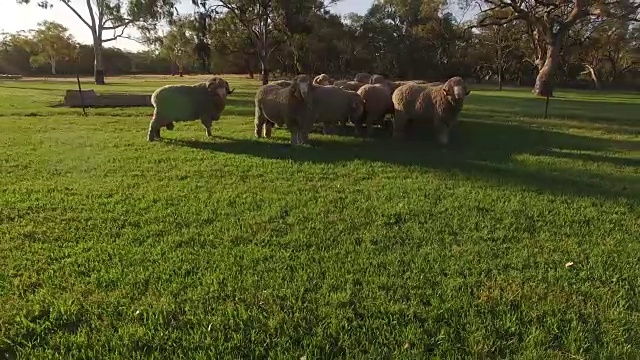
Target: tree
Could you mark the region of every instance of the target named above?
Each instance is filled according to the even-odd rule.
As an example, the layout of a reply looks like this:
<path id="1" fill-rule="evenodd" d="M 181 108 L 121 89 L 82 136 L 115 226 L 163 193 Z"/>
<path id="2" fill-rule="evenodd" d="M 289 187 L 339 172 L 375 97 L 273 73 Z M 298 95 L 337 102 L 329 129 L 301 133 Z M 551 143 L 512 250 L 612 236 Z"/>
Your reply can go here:
<path id="1" fill-rule="evenodd" d="M 119 38 L 127 37 L 124 33 L 130 26 L 136 26 L 145 31 L 154 28 L 161 19 L 174 16 L 175 0 L 127 0 L 125 4 L 120 0 L 87 0 L 83 2 L 79 0 L 57 0 L 63 4 L 76 16 L 81 20 L 91 33 L 93 41 L 94 59 L 94 79 L 96 84 L 100 85 L 105 84 L 105 79 L 103 55 L 103 45 Z M 43 8 L 52 8 L 52 0 L 38 0 L 37 5 Z M 80 14 L 80 8 L 84 6 L 89 15 L 88 19 Z M 33 0 L 16 0 L 20 4 L 28 4 Z M 105 32 L 113 31 L 112 37 L 105 37 Z"/>
<path id="2" fill-rule="evenodd" d="M 482 0 L 489 5 L 489 9 L 480 9 L 478 25 L 483 26 L 504 25 L 516 21 L 522 21 L 526 23 L 529 29 L 529 37 L 535 51 L 535 60 L 538 70 L 534 92 L 538 95 L 552 95 L 552 87 L 551 81 L 558 64 L 563 46 L 570 29 L 583 19 L 597 19 L 609 17 L 616 18 L 637 18 L 640 4 L 633 0 Z"/>
<path id="3" fill-rule="evenodd" d="M 290 42 L 292 35 L 307 31 L 305 24 L 311 11 L 316 11 L 327 6 L 323 1 L 311 0 L 211 0 L 209 5 L 207 0 L 194 0 L 194 4 L 203 11 L 214 14 L 229 13 L 238 23 L 248 35 L 258 60 L 261 66 L 261 73 L 263 85 L 269 82 L 269 59 L 278 46 L 285 42 Z M 328 3 L 333 3 L 338 0 L 329 0 Z"/>
<path id="4" fill-rule="evenodd" d="M 39 66 L 45 64 L 50 64 L 52 76 L 56 74 L 56 61 L 69 59 L 75 54 L 77 47 L 76 43 L 72 35 L 68 34 L 68 28 L 59 23 L 50 21 L 44 21 L 37 24 L 39 28 L 31 31 L 30 37 L 25 39 L 26 49 L 31 52 L 30 63 L 34 66 Z"/>
<path id="5" fill-rule="evenodd" d="M 478 45 L 485 49 L 484 53 L 486 54 L 489 62 L 490 74 L 496 76 L 498 80 L 498 88 L 502 91 L 504 78 L 508 69 L 516 68 L 518 63 L 522 61 L 519 43 L 522 37 L 517 30 L 513 23 L 500 26 L 499 25 L 482 28 L 480 33 L 476 36 L 478 40 Z"/>
<path id="6" fill-rule="evenodd" d="M 195 57 L 194 49 L 196 44 L 196 38 L 192 31 L 193 27 L 190 19 L 185 18 L 181 18 L 172 22 L 172 26 L 162 39 L 160 47 L 160 53 L 165 55 L 174 62 L 178 69 L 179 77 L 183 77 L 184 67 L 193 61 Z"/>

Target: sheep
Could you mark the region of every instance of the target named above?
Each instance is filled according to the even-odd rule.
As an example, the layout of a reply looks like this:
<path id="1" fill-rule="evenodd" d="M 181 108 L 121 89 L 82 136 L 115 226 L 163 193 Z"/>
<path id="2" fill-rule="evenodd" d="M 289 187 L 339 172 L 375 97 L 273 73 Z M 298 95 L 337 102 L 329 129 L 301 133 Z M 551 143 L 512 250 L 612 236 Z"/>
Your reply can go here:
<path id="1" fill-rule="evenodd" d="M 313 126 L 314 114 L 313 104 L 314 94 L 318 87 L 312 84 L 307 75 L 297 75 L 292 81 L 291 85 L 285 88 L 272 84 L 263 85 L 258 90 L 255 96 L 255 117 L 254 121 L 255 127 L 255 136 L 259 138 L 263 137 L 270 138 L 273 126 L 275 125 L 287 127 L 291 133 L 291 145 L 298 145 L 307 141 L 309 132 Z"/>
<path id="2" fill-rule="evenodd" d="M 346 127 L 347 120 L 351 120 L 354 124 L 358 122 L 364 111 L 364 101 L 357 92 L 345 90 L 335 86 L 330 85 L 328 86 L 321 86 L 316 88 L 313 95 L 314 100 L 315 118 L 316 122 L 322 124 L 324 134 L 331 134 L 335 133 L 335 125 L 339 122 L 343 128 Z"/>
<path id="3" fill-rule="evenodd" d="M 367 137 L 371 137 L 373 134 L 373 128 L 374 124 L 379 124 L 384 125 L 384 119 L 386 114 L 393 113 L 392 91 L 387 84 L 366 84 L 360 88 L 357 92 L 362 98 L 365 106 L 363 115 L 358 123 L 354 123 L 358 132 L 363 135 L 362 126 L 362 119 L 366 123 L 367 133 Z"/>
<path id="4" fill-rule="evenodd" d="M 434 127 L 437 135 L 437 141 L 442 145 L 448 144 L 450 129 L 458 123 L 458 115 L 462 109 L 465 97 L 471 93 L 461 77 L 453 77 L 441 86 L 431 87 L 427 85 L 411 84 L 402 85 L 393 93 L 392 97 L 395 113 L 393 123 L 393 138 L 398 139 L 403 138 L 409 121 L 421 122 Z"/>
<path id="5" fill-rule="evenodd" d="M 381 84 L 388 80 L 382 75 L 376 74 L 375 74 L 371 76 L 368 83 L 371 84 Z"/>
<path id="6" fill-rule="evenodd" d="M 354 77 L 354 81 L 356 82 L 365 83 L 363 84 L 369 83 L 371 76 L 371 74 L 365 73 L 359 73 Z"/>
<path id="7" fill-rule="evenodd" d="M 276 85 L 284 88 L 288 87 L 291 85 L 291 81 L 287 80 L 278 80 L 272 82 L 268 84 L 271 84 Z"/>
<path id="8" fill-rule="evenodd" d="M 336 80 L 338 81 L 334 81 L 333 86 L 341 87 L 341 88 L 349 82 L 351 80 Z"/>
<path id="9" fill-rule="evenodd" d="M 358 82 L 354 81 L 350 81 L 342 82 L 344 81 L 339 81 L 334 83 L 334 86 L 337 86 L 343 89 L 353 91 L 358 91 L 361 87 L 365 85 L 365 83 Z"/>
<path id="10" fill-rule="evenodd" d="M 211 122 L 219 120 L 225 106 L 226 97 L 236 90 L 230 90 L 228 82 L 220 77 L 213 77 L 206 81 L 192 85 L 177 84 L 160 87 L 151 95 L 151 102 L 154 107 L 154 112 L 148 130 L 148 141 L 153 141 L 160 138 L 160 131 L 163 126 L 172 131 L 174 127 L 173 122 L 190 121 L 200 119 L 205 128 L 207 137 L 212 137 Z"/>
<path id="11" fill-rule="evenodd" d="M 313 81 L 313 84 L 316 85 L 322 86 L 331 85 L 335 82 L 334 81 L 331 77 L 326 74 L 322 74 L 317 76 L 316 76 Z"/>

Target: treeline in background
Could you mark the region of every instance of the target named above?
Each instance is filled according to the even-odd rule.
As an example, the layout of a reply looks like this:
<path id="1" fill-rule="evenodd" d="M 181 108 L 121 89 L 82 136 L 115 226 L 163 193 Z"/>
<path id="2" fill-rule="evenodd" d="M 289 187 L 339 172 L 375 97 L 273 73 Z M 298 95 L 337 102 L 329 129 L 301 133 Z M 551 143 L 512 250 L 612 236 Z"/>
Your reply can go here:
<path id="1" fill-rule="evenodd" d="M 377 73 L 394 78 L 440 81 L 456 75 L 473 82 L 528 86 L 534 86 L 541 72 L 549 70 L 555 84 L 575 88 L 640 88 L 639 50 L 640 46 L 640 27 L 634 19 L 640 6 L 625 10 L 607 8 L 599 14 L 594 10 L 582 17 L 572 18 L 571 1 L 542 3 L 556 18 L 547 24 L 539 25 L 542 18 L 533 8 L 527 18 L 515 7 L 519 1 L 499 0 L 475 2 L 488 6 L 476 8 L 477 15 L 470 21 L 460 21 L 444 1 L 392 0 L 377 0 L 364 15 L 352 14 L 341 17 L 331 12 L 328 2 L 304 0 L 287 2 L 289 7 L 279 6 L 276 0 L 239 0 L 225 2 L 226 7 L 215 1 L 197 3 L 198 15 L 173 15 L 165 19 L 166 27 L 140 27 L 142 35 L 138 40 L 148 46 L 146 51 L 133 52 L 106 46 L 108 40 L 94 41 L 93 45 L 78 44 L 62 24 L 45 21 L 36 29 L 2 34 L 0 41 L 0 73 L 33 76 L 95 74 L 95 60 L 99 53 L 105 76 L 133 74 L 190 74 L 203 72 L 203 53 L 207 70 L 213 73 L 238 73 L 269 77 L 289 76 L 300 73 L 327 73 L 336 78 L 350 77 L 359 72 Z M 472 4 L 457 9 L 469 10 Z M 261 13 L 266 20 L 261 22 Z"/>

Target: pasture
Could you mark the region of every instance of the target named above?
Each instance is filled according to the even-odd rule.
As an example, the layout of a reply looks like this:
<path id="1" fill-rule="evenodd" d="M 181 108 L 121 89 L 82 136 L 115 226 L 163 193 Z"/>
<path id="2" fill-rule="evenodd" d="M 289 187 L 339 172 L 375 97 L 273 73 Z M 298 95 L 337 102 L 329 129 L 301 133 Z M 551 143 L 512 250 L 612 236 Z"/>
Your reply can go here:
<path id="1" fill-rule="evenodd" d="M 253 96 L 260 83 L 237 76 L 224 76 L 235 89 L 221 120 L 214 124 L 214 139 L 207 139 L 199 122 L 177 123 L 174 131 L 162 130 L 163 141 L 147 143 L 146 134 L 152 108 L 89 109 L 86 119 L 80 109 L 51 108 L 76 81 L 0 80 L 0 358 L 117 358 L 121 357 L 204 358 L 477 358 L 639 358 L 640 348 L 640 94 L 558 91 L 550 106 L 550 118 L 543 121 L 544 99 L 534 98 L 528 89 L 489 90 L 476 86 L 466 102 L 458 140 L 445 151 L 428 140 L 397 143 L 381 134 L 374 141 L 312 133 L 310 146 L 291 148 L 287 130 L 277 129 L 272 140 L 253 138 Z M 167 82 L 193 82 L 193 77 L 123 77 L 97 89 L 86 78 L 83 87 L 104 91 L 150 92 Z"/>

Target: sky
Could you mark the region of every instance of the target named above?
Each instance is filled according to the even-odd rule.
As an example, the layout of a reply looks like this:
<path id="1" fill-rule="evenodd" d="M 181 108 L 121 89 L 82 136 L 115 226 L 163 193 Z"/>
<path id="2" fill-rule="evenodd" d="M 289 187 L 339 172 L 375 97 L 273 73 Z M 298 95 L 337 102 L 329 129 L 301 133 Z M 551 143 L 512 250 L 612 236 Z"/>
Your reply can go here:
<path id="1" fill-rule="evenodd" d="M 88 44 L 91 43 L 91 35 L 87 26 L 60 1 L 54 1 L 54 8 L 45 10 L 38 7 L 35 3 L 38 0 L 32 0 L 32 4 L 28 5 L 18 5 L 15 0 L 1 0 L 4 4 L 0 13 L 0 32 L 13 32 L 37 28 L 37 24 L 43 20 L 56 21 L 66 26 L 77 41 Z M 374 1 L 372 0 L 342 0 L 337 4 L 333 5 L 331 9 L 332 13 L 345 14 L 352 12 L 364 14 Z M 119 40 L 105 44 L 105 46 L 113 46 L 130 50 L 135 51 L 145 48 L 134 41 L 126 39 L 117 39 Z M 179 13 L 192 13 L 191 0 L 182 0 L 182 4 L 178 6 Z M 88 21 L 88 13 L 81 6 L 76 8 Z M 134 37 L 138 34 L 133 30 L 126 30 L 125 35 Z M 104 33 L 104 37 L 111 37 L 111 32 Z M 72 0 L 72 4 L 78 3 L 78 0 Z"/>

